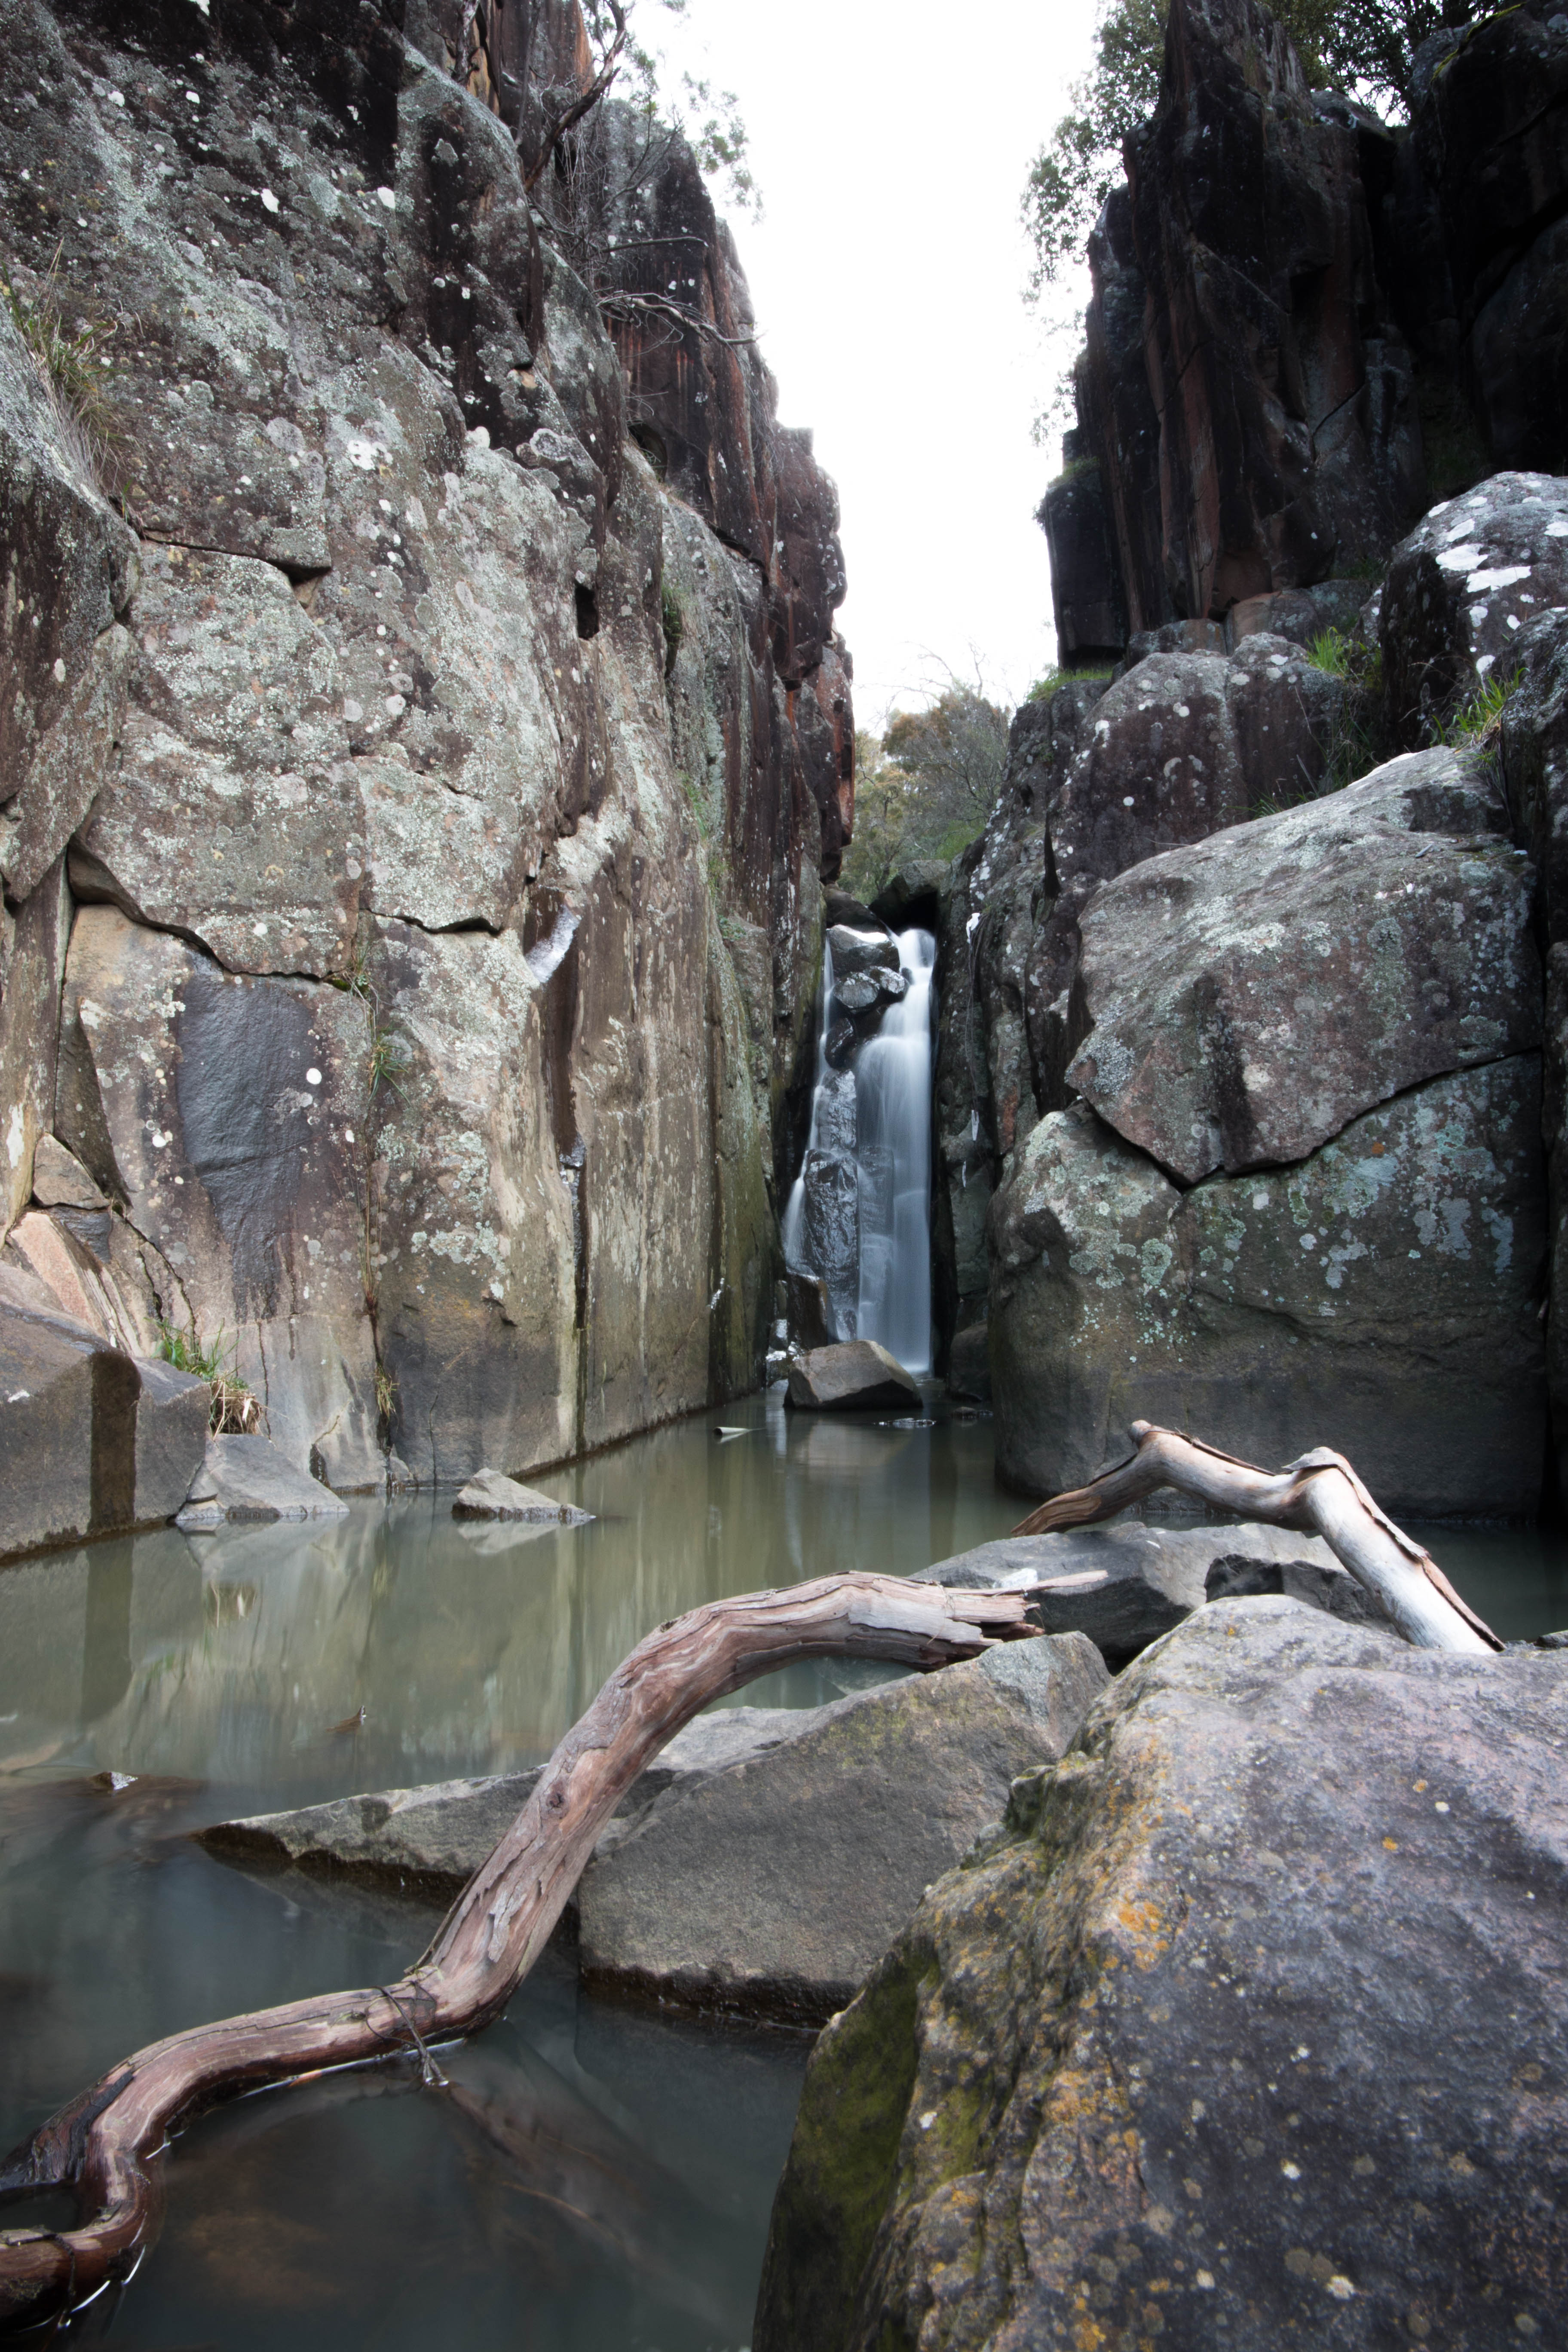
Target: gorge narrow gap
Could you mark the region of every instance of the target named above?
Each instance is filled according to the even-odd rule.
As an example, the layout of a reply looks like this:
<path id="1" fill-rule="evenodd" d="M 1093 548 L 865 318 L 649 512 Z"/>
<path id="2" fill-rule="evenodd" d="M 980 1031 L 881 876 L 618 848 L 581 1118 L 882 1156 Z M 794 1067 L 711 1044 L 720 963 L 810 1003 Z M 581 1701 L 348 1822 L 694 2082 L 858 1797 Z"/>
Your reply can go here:
<path id="1" fill-rule="evenodd" d="M 881 947 L 897 946 L 898 973 L 875 961 L 877 934 L 840 929 L 843 971 L 839 972 L 831 937 L 825 949 L 816 1076 L 806 1150 L 785 1210 L 783 1235 L 786 1263 L 824 1281 L 837 1338 L 877 1340 L 915 1375 L 925 1375 L 931 1365 L 931 1148 L 934 939 L 924 929 L 910 928 Z"/>

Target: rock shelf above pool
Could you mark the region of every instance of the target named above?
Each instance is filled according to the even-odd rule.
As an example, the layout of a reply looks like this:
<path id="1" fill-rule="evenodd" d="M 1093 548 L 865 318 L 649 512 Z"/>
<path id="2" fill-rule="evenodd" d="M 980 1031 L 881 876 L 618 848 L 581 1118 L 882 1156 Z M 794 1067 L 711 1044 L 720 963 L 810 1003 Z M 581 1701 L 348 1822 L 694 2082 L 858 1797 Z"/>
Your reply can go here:
<path id="1" fill-rule="evenodd" d="M 1097 1651 L 1080 1634 L 993 1649 L 981 1658 L 807 1710 L 731 1709 L 700 1717 L 651 1764 L 603 1837 L 579 1886 L 575 1906 L 584 1976 L 589 1982 L 702 2008 L 816 2024 L 844 2005 L 932 1882 L 1003 1814 L 1014 1780 L 1063 1756 L 1109 1678 Z M 218 1825 L 200 1834 L 209 1852 L 246 1866 L 289 1867 L 449 1899 L 482 1861 L 532 1790 L 538 1772 L 376 1793 Z"/>

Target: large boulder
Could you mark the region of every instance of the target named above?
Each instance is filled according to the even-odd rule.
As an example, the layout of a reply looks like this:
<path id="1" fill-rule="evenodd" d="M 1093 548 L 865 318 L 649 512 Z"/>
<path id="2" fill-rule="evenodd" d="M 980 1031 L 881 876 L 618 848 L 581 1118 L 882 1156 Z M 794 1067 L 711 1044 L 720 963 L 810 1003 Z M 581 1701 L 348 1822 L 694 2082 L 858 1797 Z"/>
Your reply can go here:
<path id="1" fill-rule="evenodd" d="M 999 1468 L 1026 1491 L 1046 1494 L 1079 1486 L 1126 1454 L 1124 1430 L 1135 1417 L 1193 1430 L 1226 1451 L 1274 1467 L 1323 1444 L 1346 1454 L 1386 1508 L 1414 1516 L 1531 1517 L 1538 1507 L 1546 1410 L 1541 1313 L 1546 1237 L 1538 1056 L 1524 1054 L 1429 1082 L 1361 1117 L 1301 1162 L 1180 1190 L 1082 1103 L 1037 1127 L 992 1211 L 991 1351 Z"/>
<path id="2" fill-rule="evenodd" d="M 790 1360 L 787 1402 L 795 1408 L 812 1410 L 887 1409 L 919 1409 L 921 1394 L 914 1379 L 884 1347 L 875 1341 L 853 1340 L 798 1354 Z"/>
<path id="3" fill-rule="evenodd" d="M 842 2007 L 931 1883 L 1000 1812 L 1014 1778 L 1065 1752 L 1107 1677 L 1098 1655 L 1079 1636 L 994 1649 L 978 1660 L 847 1698 L 812 1712 L 777 1747 L 663 1793 L 632 1825 L 606 1832 L 579 1886 L 582 1966 L 586 1979 L 710 2007 L 817 2021 Z"/>
<path id="4" fill-rule="evenodd" d="M 1568 2042 L 1559 1977 L 1568 1879 L 1560 1762 L 1568 1670 L 1559 1653 L 1473 1660 L 1417 1652 L 1276 1598 L 1211 1606 L 1148 1654 L 1100 1702 L 1068 1759 L 1016 1790 L 1004 1830 L 934 1887 L 853 2002 L 816 2043 L 774 2212 L 752 2342 L 760 2352 L 866 2352 L 894 2342 L 951 2347 L 1130 2346 L 1273 2352 L 1283 2344 L 1549 2343 L 1568 2296 L 1568 2167 L 1560 2119 Z"/>
<path id="5" fill-rule="evenodd" d="M 226 1523 L 343 1518 L 350 1507 L 320 1481 L 300 1472 L 271 1441 L 261 1435 L 214 1434 L 207 1439 L 204 1464 L 191 1483 L 188 1498 L 177 1516 L 177 1525 L 190 1532 L 217 1528 Z"/>
<path id="6" fill-rule="evenodd" d="M 1396 760 L 1337 794 L 1142 864 L 1100 891 L 1081 918 L 1083 1000 L 1091 1032 L 1069 1071 L 1070 1082 L 1118 1131 L 1184 1181 L 1302 1159 L 1366 1109 L 1430 1077 L 1539 1045 L 1541 970 L 1531 929 L 1531 873 L 1507 837 L 1508 817 L 1494 782 L 1474 760 L 1438 751 Z"/>
<path id="7" fill-rule="evenodd" d="M 0 1298 L 0 1552 L 9 1555 L 88 1534 L 131 1527 L 135 1517 L 139 1374 L 132 1358 L 110 1347 L 89 1326 L 50 1310 L 48 1303 L 21 1304 L 13 1289 Z"/>
<path id="8" fill-rule="evenodd" d="M 1255 1523 L 1192 1528 L 1152 1527 L 1131 1521 L 1070 1532 L 996 1539 L 928 1568 L 915 1580 L 955 1587 L 1024 1589 L 1031 1592 L 1031 1612 L 1050 1634 L 1080 1632 L 1092 1641 L 1114 1672 L 1214 1598 L 1273 1591 L 1357 1622 L 1384 1622 L 1380 1611 L 1320 1538 Z"/>
<path id="9" fill-rule="evenodd" d="M 583 1525 L 595 1517 L 487 1467 L 464 1486 L 452 1507 L 454 1517 L 479 1520 L 512 1520 L 546 1525 Z"/>
<path id="10" fill-rule="evenodd" d="M 1415 748 L 1485 683 L 1505 683 L 1519 667 L 1521 633 L 1546 612 L 1568 604 L 1568 481 L 1541 474 L 1510 472 L 1497 474 L 1462 496 L 1436 506 L 1395 550 L 1384 587 L 1380 620 L 1386 720 L 1394 740 Z"/>

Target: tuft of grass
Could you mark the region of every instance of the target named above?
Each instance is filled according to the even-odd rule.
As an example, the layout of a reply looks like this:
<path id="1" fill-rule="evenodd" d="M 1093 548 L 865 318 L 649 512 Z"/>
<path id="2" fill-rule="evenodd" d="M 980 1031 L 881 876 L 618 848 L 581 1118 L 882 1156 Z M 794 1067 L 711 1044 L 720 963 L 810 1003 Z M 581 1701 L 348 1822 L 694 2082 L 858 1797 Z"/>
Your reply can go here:
<path id="1" fill-rule="evenodd" d="M 374 1383 L 376 1407 L 379 1419 L 384 1425 L 390 1423 L 397 1397 L 396 1381 L 384 1365 L 378 1362 L 375 1370 Z"/>
<path id="2" fill-rule="evenodd" d="M 112 326 L 81 318 L 68 325 L 62 311 L 58 278 L 61 248 L 58 247 L 40 293 L 32 297 L 17 286 L 11 276 L 0 272 L 0 297 L 57 416 L 64 440 L 88 472 L 97 475 L 105 469 L 120 438 L 105 388 L 110 370 L 103 352 L 114 331 Z"/>
<path id="3" fill-rule="evenodd" d="M 1355 650 L 1351 640 L 1337 627 L 1330 626 L 1312 639 L 1307 648 L 1307 658 L 1311 665 L 1329 675 L 1343 678 L 1352 675 Z"/>
<path id="4" fill-rule="evenodd" d="M 1522 668 L 1517 668 L 1506 676 L 1500 673 L 1489 676 L 1472 697 L 1458 705 L 1445 720 L 1434 725 L 1435 741 L 1458 749 L 1485 749 L 1490 746 L 1500 731 L 1502 711 L 1522 680 Z"/>
<path id="5" fill-rule="evenodd" d="M 260 1403 L 254 1392 L 231 1370 L 234 1344 L 226 1345 L 221 1327 L 215 1341 L 202 1343 L 193 1324 L 186 1331 L 161 1318 L 157 1326 L 159 1356 L 174 1368 L 206 1381 L 210 1391 L 209 1432 L 213 1434 L 256 1434 L 260 1425 Z"/>
<path id="6" fill-rule="evenodd" d="M 1025 699 L 1030 703 L 1047 702 L 1062 688 L 1084 681 L 1110 681 L 1113 674 L 1113 665 L 1104 664 L 1068 668 L 1055 667 L 1035 682 L 1027 691 Z"/>

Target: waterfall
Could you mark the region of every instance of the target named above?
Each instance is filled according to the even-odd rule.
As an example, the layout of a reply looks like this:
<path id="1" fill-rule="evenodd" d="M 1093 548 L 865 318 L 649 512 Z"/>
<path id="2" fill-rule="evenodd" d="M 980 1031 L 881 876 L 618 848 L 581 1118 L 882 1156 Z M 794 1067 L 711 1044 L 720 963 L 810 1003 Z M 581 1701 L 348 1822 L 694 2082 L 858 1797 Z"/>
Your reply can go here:
<path id="1" fill-rule="evenodd" d="M 824 958 L 823 1008 L 807 1150 L 785 1211 L 783 1234 L 787 1262 L 823 1277 L 839 1335 L 878 1340 L 917 1375 L 928 1370 L 931 1358 L 930 1203 L 931 1091 L 931 1000 L 935 944 L 931 933 L 912 928 L 897 938 L 903 993 L 883 1006 L 875 1030 L 858 1036 L 845 1010 L 845 991 L 854 992 L 855 978 L 838 982 L 830 946 Z"/>

